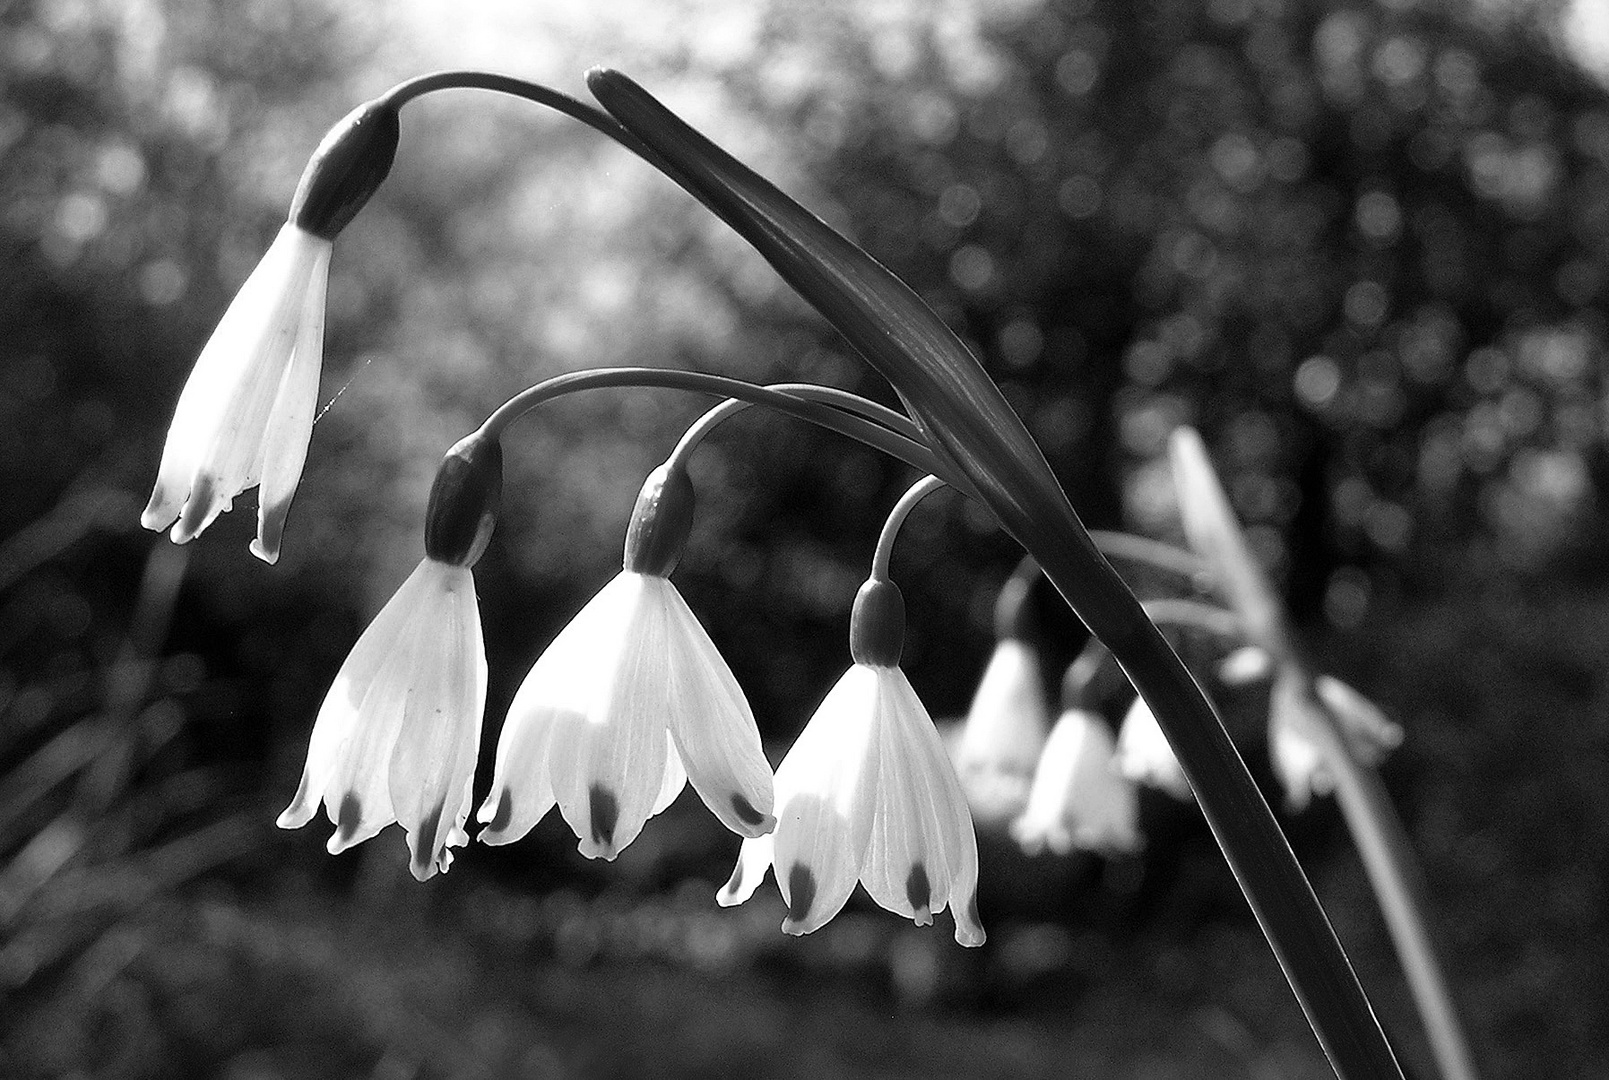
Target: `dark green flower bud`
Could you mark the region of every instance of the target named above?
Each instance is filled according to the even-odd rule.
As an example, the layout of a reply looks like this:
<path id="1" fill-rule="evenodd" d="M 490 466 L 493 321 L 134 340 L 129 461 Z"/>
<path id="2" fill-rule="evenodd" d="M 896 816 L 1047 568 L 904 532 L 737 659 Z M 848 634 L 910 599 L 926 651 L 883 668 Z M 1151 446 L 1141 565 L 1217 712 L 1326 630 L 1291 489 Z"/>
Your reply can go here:
<path id="1" fill-rule="evenodd" d="M 289 221 L 319 238 L 332 241 L 367 202 L 390 171 L 400 136 L 399 113 L 391 104 L 372 101 L 358 107 L 331 128 L 312 155 L 302 175 L 290 208 Z"/>
<path id="2" fill-rule="evenodd" d="M 862 585 L 855 598 L 850 622 L 850 652 L 854 663 L 882 667 L 897 667 L 902 652 L 905 627 L 905 605 L 899 589 L 891 580 L 871 578 Z"/>
<path id="3" fill-rule="evenodd" d="M 473 566 L 483 553 L 493 531 L 500 506 L 502 485 L 502 450 L 498 439 L 477 433 L 462 439 L 447 452 L 439 468 L 429 497 L 425 531 L 425 548 L 427 556 L 438 561 L 460 566 Z"/>
<path id="4" fill-rule="evenodd" d="M 684 469 L 661 465 L 648 476 L 639 494 L 629 523 L 625 541 L 624 566 L 625 571 L 666 577 L 674 570 L 683 552 L 691 528 L 694 506 L 694 488 Z"/>

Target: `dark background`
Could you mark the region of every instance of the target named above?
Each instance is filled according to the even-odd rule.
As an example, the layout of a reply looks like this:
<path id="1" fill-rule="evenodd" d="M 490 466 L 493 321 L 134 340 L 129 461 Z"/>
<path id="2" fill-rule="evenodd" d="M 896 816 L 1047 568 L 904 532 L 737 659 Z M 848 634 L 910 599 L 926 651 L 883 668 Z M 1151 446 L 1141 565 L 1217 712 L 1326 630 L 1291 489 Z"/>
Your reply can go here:
<path id="1" fill-rule="evenodd" d="M 831 383 L 892 399 L 741 242 L 660 177 L 586 130 L 505 100 L 446 93 L 409 106 L 394 176 L 336 245 L 320 422 L 277 568 L 249 557 L 255 495 L 182 550 L 136 527 L 180 385 L 211 327 L 279 224 L 303 161 L 327 125 L 398 78 L 451 62 L 503 67 L 578 92 L 588 63 L 622 66 L 901 273 L 974 347 L 1033 430 L 1090 526 L 1174 534 L 1162 445 L 1176 423 L 1200 427 L 1258 547 L 1321 663 L 1380 702 L 1407 732 L 1384 774 L 1426 870 L 1433 926 L 1486 1075 L 1579 1077 L 1609 1073 L 1609 755 L 1605 304 L 1609 291 L 1609 97 L 1559 46 L 1557 8 L 1393 0 L 1017 0 L 986 15 L 924 5 L 686 5 L 512 19 L 500 49 L 462 37 L 426 2 L 361 16 L 315 0 L 268 4 L 17 0 L 0 8 L 0 1075 L 31 1076 L 1290 1076 L 1326 1075 L 1321 1056 L 1205 829 L 1188 808 L 1146 795 L 1147 852 L 1129 860 L 1024 858 L 997 832 L 981 830 L 986 948 L 968 952 L 858 900 L 811 939 L 784 938 L 774 886 L 729 912 L 711 902 L 738 845 L 687 795 L 610 866 L 587 863 L 557 819 L 509 849 L 470 848 L 443 879 L 411 881 L 397 829 L 332 860 L 322 827 L 278 833 L 321 695 L 363 624 L 419 557 L 423 502 L 439 454 L 511 392 L 562 369 L 637 362 Z M 678 581 L 746 687 L 775 760 L 845 663 L 845 617 L 881 520 L 910 471 L 794 423 L 747 414 L 723 427 L 694 458 L 701 510 Z M 478 574 L 491 670 L 485 766 L 508 698 L 539 649 L 610 574 L 636 486 L 707 401 L 646 391 L 583 394 L 544 410 L 510 435 L 505 516 Z M 990 646 L 990 605 L 1017 554 L 977 511 L 940 495 L 911 518 L 893 565 L 911 609 L 906 668 L 935 716 L 963 713 Z M 1407 1065 L 1433 1075 L 1409 999 L 1334 807 L 1324 803 L 1284 822 Z M 1220 702 L 1254 772 L 1266 776 L 1259 693 Z M 1053 658 L 1077 646 L 1077 628 L 1046 604 Z"/>

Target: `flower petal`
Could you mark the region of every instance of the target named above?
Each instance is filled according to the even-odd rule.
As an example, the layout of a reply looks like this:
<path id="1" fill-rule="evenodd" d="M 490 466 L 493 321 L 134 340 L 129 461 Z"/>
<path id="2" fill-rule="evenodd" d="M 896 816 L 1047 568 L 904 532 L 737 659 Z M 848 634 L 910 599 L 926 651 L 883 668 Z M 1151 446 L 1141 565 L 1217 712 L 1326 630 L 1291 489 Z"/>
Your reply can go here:
<path id="1" fill-rule="evenodd" d="M 861 879 L 874 900 L 887 909 L 927 926 L 948 901 L 952 882 L 951 863 L 961 853 L 956 821 L 945 801 L 950 793 L 941 772 L 954 772 L 947 755 L 936 758 L 924 752 L 924 728 L 938 738 L 930 718 L 901 669 L 878 667 L 878 702 L 879 772 L 875 816 Z"/>
<path id="2" fill-rule="evenodd" d="M 667 732 L 667 748 L 664 774 L 661 786 L 650 811 L 650 817 L 658 815 L 670 806 L 680 794 L 687 784 L 688 776 L 671 734 Z"/>
<path id="3" fill-rule="evenodd" d="M 1066 710 L 1051 734 L 1036 774 L 1028 808 L 1012 827 L 1013 835 L 1029 854 L 1047 847 L 1058 854 L 1067 854 L 1075 848 L 1101 852 L 1138 850 L 1144 844 L 1138 830 L 1138 798 L 1132 783 L 1113 768 L 1115 748 L 1113 739 L 1103 720 L 1083 710 Z"/>
<path id="4" fill-rule="evenodd" d="M 1400 745 L 1404 736 L 1403 729 L 1370 700 L 1351 686 L 1328 675 L 1318 675 L 1314 681 L 1314 688 L 1319 698 L 1334 714 L 1354 753 L 1366 764 L 1377 764 L 1392 750 Z"/>
<path id="5" fill-rule="evenodd" d="M 689 779 L 705 804 L 729 829 L 747 838 L 762 835 L 774 828 L 772 771 L 764 754 L 754 717 L 742 690 L 710 638 L 674 585 L 667 578 L 646 576 L 643 585 L 666 618 L 672 685 L 668 714 L 669 727 Z"/>
<path id="6" fill-rule="evenodd" d="M 331 246 L 324 245 L 314 251 L 313 264 L 302 303 L 301 316 L 291 357 L 278 392 L 263 440 L 259 490 L 259 514 L 258 535 L 251 545 L 252 554 L 271 564 L 277 561 L 285 521 L 305 464 L 315 415 L 322 362 L 327 286 Z"/>
<path id="7" fill-rule="evenodd" d="M 716 894 L 717 903 L 723 907 L 730 907 L 747 901 L 762 882 L 767 870 L 771 868 L 775 849 L 775 834 L 771 833 L 744 840 L 731 878 Z"/>
<path id="8" fill-rule="evenodd" d="M 664 610 L 645 594 L 642 575 L 623 571 L 604 587 L 561 632 L 533 667 L 520 693 L 529 693 L 534 706 L 549 710 L 552 728 L 548 775 L 562 813 L 579 838 L 583 855 L 611 860 L 640 832 L 665 782 L 665 711 L 672 691 Z"/>
<path id="9" fill-rule="evenodd" d="M 1124 718 L 1117 741 L 1117 768 L 1121 775 L 1131 780 L 1157 787 L 1184 801 L 1192 801 L 1194 796 L 1187 779 L 1154 715 L 1142 698 L 1136 697 Z"/>
<path id="10" fill-rule="evenodd" d="M 1022 640 L 1007 638 L 997 643 L 971 703 L 956 751 L 956 765 L 969 800 L 980 815 L 989 819 L 1005 819 L 1021 810 L 1049 727 L 1041 668 L 1034 648 Z"/>
<path id="11" fill-rule="evenodd" d="M 339 671 L 322 704 L 313 727 L 307 759 L 297 794 L 276 822 L 280 828 L 298 828 L 310 821 L 330 791 L 330 782 L 338 768 L 368 692 L 407 631 L 422 598 L 429 588 L 427 564 L 422 561 L 359 637 Z"/>
<path id="12" fill-rule="evenodd" d="M 182 544 L 197 535 L 245 489 L 256 483 L 264 433 L 290 358 L 309 281 L 320 252 L 330 245 L 287 223 L 244 284 L 200 354 L 178 402 L 152 497 L 141 519 L 146 528 L 160 529 L 172 522 L 171 539 Z"/>
<path id="13" fill-rule="evenodd" d="M 537 701 L 544 680 L 535 678 L 535 667 L 518 690 L 505 718 L 499 740 L 491 790 L 475 815 L 487 827 L 478 832 L 478 841 L 495 846 L 515 842 L 527 834 L 557 803 L 550 777 L 550 744 L 556 710 Z"/>
<path id="14" fill-rule="evenodd" d="M 478 754 L 486 694 L 487 666 L 472 573 L 469 568 L 431 562 L 435 589 L 421 615 L 435 625 L 427 647 L 411 657 L 411 691 L 407 696 L 401 730 L 389 762 L 389 798 L 399 821 L 407 831 L 413 876 L 423 881 L 450 864 L 449 844 L 460 840 L 471 806 L 471 788 Z"/>
<path id="15" fill-rule="evenodd" d="M 869 667 L 854 664 L 833 686 L 778 768 L 775 781 L 777 804 L 774 863 L 778 884 L 789 910 L 782 929 L 791 934 L 805 934 L 824 924 L 844 906 L 861 873 L 874 819 L 879 750 L 874 714 L 878 691 L 876 671 Z"/>

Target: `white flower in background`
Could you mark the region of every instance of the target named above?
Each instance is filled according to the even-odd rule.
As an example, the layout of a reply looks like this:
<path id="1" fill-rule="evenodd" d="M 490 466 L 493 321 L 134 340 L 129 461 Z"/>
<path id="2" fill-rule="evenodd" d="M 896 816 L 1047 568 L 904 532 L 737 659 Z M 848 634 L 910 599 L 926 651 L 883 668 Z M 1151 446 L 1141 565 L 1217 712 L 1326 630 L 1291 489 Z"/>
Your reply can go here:
<path id="1" fill-rule="evenodd" d="M 1403 731 L 1360 693 L 1330 676 L 1314 676 L 1296 658 L 1282 603 L 1255 558 L 1197 432 L 1185 426 L 1174 431 L 1170 439 L 1170 457 L 1183 527 L 1191 547 L 1209 565 L 1217 588 L 1245 626 L 1253 644 L 1232 655 L 1221 670 L 1227 682 L 1251 681 L 1271 672 L 1273 676 L 1268 733 L 1270 762 L 1292 809 L 1305 809 L 1314 794 L 1331 794 L 1335 782 L 1325 758 L 1331 753 L 1351 753 L 1358 762 L 1373 766 L 1401 742 Z"/>
<path id="2" fill-rule="evenodd" d="M 359 638 L 339 672 L 315 720 L 300 788 L 277 822 L 283 829 L 307 825 L 321 804 L 337 829 L 327 846 L 335 854 L 374 835 L 394 821 L 406 829 L 413 875 L 422 881 L 451 865 L 451 846 L 463 846 L 486 694 L 487 667 L 471 569 L 426 557 Z"/>
<path id="3" fill-rule="evenodd" d="M 998 640 L 966 716 L 955 749 L 956 766 L 969 801 L 982 820 L 1001 820 L 1015 815 L 1025 805 L 1037 762 L 1044 747 L 1049 721 L 1040 662 L 1034 648 L 1024 640 L 1009 637 Z"/>
<path id="4" fill-rule="evenodd" d="M 1152 711 L 1142 698 L 1136 697 L 1127 712 L 1120 728 L 1116 751 L 1118 772 L 1130 780 L 1156 787 L 1183 801 L 1193 801 L 1194 796 L 1187 779 Z"/>
<path id="5" fill-rule="evenodd" d="M 517 691 L 500 737 L 492 790 L 476 814 L 487 825 L 478 838 L 494 846 L 519 840 L 556 804 L 588 857 L 612 859 L 638 835 L 648 818 L 670 804 L 688 780 L 721 823 L 744 837 L 758 837 L 774 827 L 772 778 L 750 707 L 731 672 L 672 582 L 659 575 L 623 571 L 604 587 L 546 648 Z"/>
<path id="6" fill-rule="evenodd" d="M 1104 720 L 1086 709 L 1066 709 L 1049 735 L 1035 774 L 1026 809 L 1010 828 L 1013 836 L 1029 855 L 1047 848 L 1061 856 L 1076 849 L 1102 852 L 1135 852 L 1144 845 L 1138 827 L 1138 798 L 1133 783 L 1116 770 L 1114 740 Z"/>
<path id="7" fill-rule="evenodd" d="M 144 526 L 157 531 L 171 526 L 171 540 L 184 544 L 199 534 L 247 488 L 260 485 L 258 534 L 250 549 L 267 563 L 277 561 L 284 523 L 306 459 L 316 405 L 321 365 L 327 279 L 332 242 L 287 222 L 238 293 L 202 351 L 181 394 L 169 432 L 153 492 L 141 519 Z"/>
<path id="8" fill-rule="evenodd" d="M 1310 695 L 1302 674 L 1288 671 L 1276 678 L 1271 694 L 1270 751 L 1271 765 L 1285 789 L 1292 810 L 1305 809 L 1314 795 L 1330 795 L 1336 782 L 1325 762 L 1322 740 L 1334 738 L 1329 719 L 1315 714 L 1317 704 L 1327 708 L 1354 755 L 1365 764 L 1376 765 L 1403 737 L 1402 729 L 1359 692 L 1339 680 L 1323 674 L 1312 680 Z"/>
<path id="9" fill-rule="evenodd" d="M 778 818 L 775 834 L 744 841 L 732 879 L 716 897 L 724 907 L 747 901 L 772 865 L 789 911 L 782 928 L 790 934 L 806 934 L 820 927 L 840 911 L 859 880 L 879 905 L 925 926 L 948 904 L 956 920 L 955 939 L 964 946 L 981 945 L 985 936 L 976 911 L 977 847 L 966 799 L 936 728 L 899 666 L 856 663 L 835 684 L 784 759 L 776 774 Z"/>

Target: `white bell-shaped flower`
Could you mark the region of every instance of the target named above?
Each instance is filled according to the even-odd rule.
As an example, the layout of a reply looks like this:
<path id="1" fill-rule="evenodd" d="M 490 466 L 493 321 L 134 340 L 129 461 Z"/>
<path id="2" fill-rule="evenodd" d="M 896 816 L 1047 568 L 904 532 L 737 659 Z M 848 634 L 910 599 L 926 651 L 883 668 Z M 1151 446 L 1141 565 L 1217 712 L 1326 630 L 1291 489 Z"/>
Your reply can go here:
<path id="1" fill-rule="evenodd" d="M 1142 698 L 1136 697 L 1128 710 L 1120 727 L 1116 748 L 1117 768 L 1120 774 L 1132 781 L 1156 787 L 1183 801 L 1194 801 L 1193 791 L 1154 714 Z"/>
<path id="2" fill-rule="evenodd" d="M 1336 731 L 1347 740 L 1352 754 L 1363 763 L 1374 766 L 1402 741 L 1403 730 L 1357 690 L 1325 674 L 1312 679 L 1311 693 L 1304 685 L 1305 677 L 1300 671 L 1286 670 L 1276 678 L 1271 695 L 1269 733 L 1271 765 L 1285 790 L 1288 805 L 1294 810 L 1306 809 L 1314 795 L 1324 796 L 1333 793 L 1335 783 L 1322 742 L 1335 737 Z M 1318 707 L 1327 708 L 1333 720 L 1314 714 Z"/>
<path id="3" fill-rule="evenodd" d="M 269 564 L 277 560 L 285 520 L 305 463 L 316 407 L 322 355 L 326 289 L 332 242 L 287 222 L 241 288 L 202 351 L 181 394 L 169 432 L 153 492 L 141 520 L 151 530 L 169 528 L 172 541 L 184 544 L 199 534 L 246 489 L 259 485 L 259 526 L 251 551 Z"/>
<path id="4" fill-rule="evenodd" d="M 948 904 L 956 920 L 955 939 L 965 946 L 981 945 L 985 936 L 976 912 L 977 846 L 966 800 L 937 730 L 900 667 L 856 663 L 835 684 L 784 759 L 776 774 L 778 821 L 774 835 L 744 841 L 731 881 L 717 895 L 724 907 L 748 900 L 772 865 L 789 912 L 781 928 L 792 934 L 807 934 L 829 921 L 843 906 L 859 880 L 879 905 L 925 926 Z"/>
<path id="5" fill-rule="evenodd" d="M 277 822 L 283 829 L 307 825 L 322 803 L 336 830 L 327 847 L 333 854 L 367 839 L 395 821 L 406 830 L 413 875 L 422 881 L 451 865 L 451 847 L 466 844 L 465 824 L 472 805 L 472 787 L 486 694 L 487 667 L 472 573 L 469 568 L 426 557 L 359 638 L 337 676 L 316 718 L 300 788 Z"/>
<path id="6" fill-rule="evenodd" d="M 1085 709 L 1074 708 L 1064 711 L 1049 736 L 1038 764 L 1025 811 L 1011 826 L 1012 835 L 1029 855 L 1047 848 L 1062 856 L 1076 849 L 1103 852 L 1134 852 L 1144 845 L 1138 826 L 1138 798 L 1133 783 L 1115 769 L 1115 745 L 1110 730 L 1101 718 Z"/>
<path id="7" fill-rule="evenodd" d="M 588 857 L 612 859 L 637 836 L 648 818 L 668 805 L 689 781 L 721 823 L 744 837 L 759 837 L 774 827 L 772 776 L 747 699 L 713 643 L 674 585 L 662 575 L 623 571 L 604 587 L 558 635 L 532 667 L 513 700 L 500 738 L 492 789 L 476 815 L 487 826 L 478 838 L 494 846 L 519 840 L 556 804 Z"/>
<path id="8" fill-rule="evenodd" d="M 1032 645 L 1016 637 L 998 640 L 964 720 L 955 751 L 956 766 L 969 801 L 980 819 L 999 820 L 1013 816 L 1025 806 L 1034 771 L 1045 744 L 1049 718 L 1040 661 Z"/>

